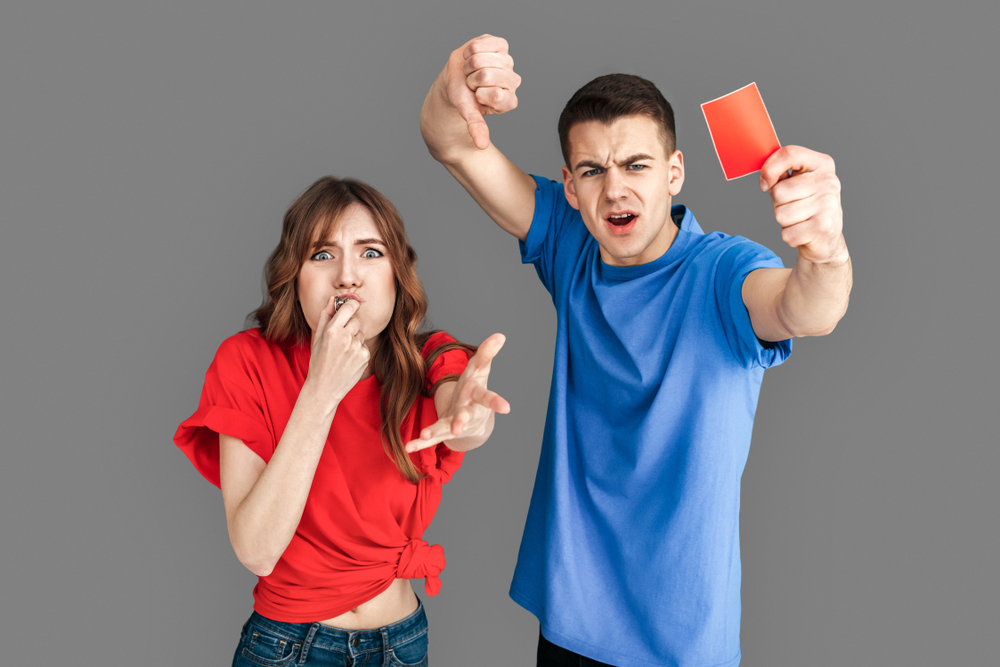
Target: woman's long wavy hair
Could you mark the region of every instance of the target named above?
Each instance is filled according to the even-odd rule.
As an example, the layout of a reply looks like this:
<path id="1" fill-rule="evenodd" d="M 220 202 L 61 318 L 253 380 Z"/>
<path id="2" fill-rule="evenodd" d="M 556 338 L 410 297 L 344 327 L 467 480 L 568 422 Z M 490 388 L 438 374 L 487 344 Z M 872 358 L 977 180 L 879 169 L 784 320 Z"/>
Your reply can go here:
<path id="1" fill-rule="evenodd" d="M 264 271 L 265 294 L 262 305 L 248 316 L 248 322 L 256 324 L 265 340 L 284 346 L 296 345 L 310 339 L 312 333 L 297 298 L 297 276 L 310 253 L 315 239 L 329 239 L 344 212 L 353 205 L 363 206 L 371 215 L 385 242 L 395 279 L 396 295 L 393 313 L 387 326 L 379 335 L 379 341 L 370 363 L 374 374 L 381 383 L 380 411 L 382 444 L 402 475 L 411 482 L 418 483 L 421 476 L 405 449 L 401 434 L 402 422 L 419 395 L 431 396 L 441 382 L 458 378 L 453 374 L 442 378 L 431 387 L 425 387 L 425 372 L 441 353 L 454 349 L 464 349 L 471 355 L 477 348 L 463 343 L 448 343 L 440 346 L 425 359 L 420 352 L 433 331 L 417 333 L 427 311 L 427 298 L 416 273 L 416 254 L 407 239 L 402 219 L 391 202 L 371 186 L 358 180 L 326 176 L 314 183 L 291 205 L 284 218 L 280 241 L 267 260 Z"/>

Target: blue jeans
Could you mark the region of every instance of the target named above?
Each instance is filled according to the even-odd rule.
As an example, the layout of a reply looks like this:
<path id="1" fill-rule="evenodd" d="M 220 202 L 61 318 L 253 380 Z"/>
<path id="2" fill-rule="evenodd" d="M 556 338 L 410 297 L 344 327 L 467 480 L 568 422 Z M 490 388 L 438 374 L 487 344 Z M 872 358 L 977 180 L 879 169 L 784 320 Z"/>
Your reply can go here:
<path id="1" fill-rule="evenodd" d="M 394 666 L 399 667 L 424 667 L 428 664 L 427 653 L 428 644 L 426 616 L 421 602 L 419 608 L 409 616 L 395 623 L 378 629 L 354 631 L 336 628 L 318 623 L 287 623 L 270 620 L 254 612 L 243 627 L 241 638 L 232 663 L 233 667 L 289 667 L 294 665 L 352 667 Z"/>

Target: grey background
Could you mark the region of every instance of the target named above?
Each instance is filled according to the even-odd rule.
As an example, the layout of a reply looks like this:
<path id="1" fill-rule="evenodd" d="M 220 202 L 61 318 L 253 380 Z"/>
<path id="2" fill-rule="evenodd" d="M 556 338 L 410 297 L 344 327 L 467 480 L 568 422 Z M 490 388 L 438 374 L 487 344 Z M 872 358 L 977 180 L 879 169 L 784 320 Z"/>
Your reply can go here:
<path id="1" fill-rule="evenodd" d="M 985 2 L 790 2 L 365 2 L 146 2 L 77 0 L 73 2 L 6 2 L 0 16 L 0 438 L 0 642 L 3 664 L 228 665 L 256 580 L 237 561 L 228 542 L 220 493 L 200 477 L 171 441 L 175 427 L 196 408 L 203 375 L 218 345 L 259 304 L 261 271 L 288 203 L 317 177 L 328 173 L 360 177 L 379 187 L 403 212 L 430 298 L 432 322 L 473 343 L 498 330 L 509 337 L 490 382 L 514 407 L 450 485 L 427 539 L 445 544 L 449 562 L 441 595 L 427 600 L 435 665 L 532 665 L 538 623 L 506 597 L 538 459 L 554 337 L 552 305 L 531 268 L 520 265 L 516 247 L 427 154 L 417 130 L 421 100 L 451 50 L 484 31 L 507 37 L 523 82 L 517 111 L 491 120 L 492 138 L 522 169 L 558 178 L 557 114 L 573 90 L 600 73 L 628 70 L 655 80 L 676 108 L 688 179 L 677 202 L 691 206 L 704 227 L 753 237 L 793 261 L 754 177 L 725 182 L 698 105 L 756 80 L 782 140 L 830 153 L 837 160 L 856 281 L 850 311 L 832 336 L 798 341 L 790 362 L 766 374 L 743 491 L 743 665 L 995 665 L 1000 647 L 998 388 L 997 208 L 998 4 Z"/>

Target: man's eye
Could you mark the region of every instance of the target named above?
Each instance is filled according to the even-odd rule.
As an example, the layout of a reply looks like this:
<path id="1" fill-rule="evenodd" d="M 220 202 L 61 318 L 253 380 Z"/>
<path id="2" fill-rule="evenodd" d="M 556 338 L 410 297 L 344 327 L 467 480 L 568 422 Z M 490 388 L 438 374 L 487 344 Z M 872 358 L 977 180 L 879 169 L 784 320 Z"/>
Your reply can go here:
<path id="1" fill-rule="evenodd" d="M 375 249 L 370 248 L 365 250 L 362 256 L 366 258 L 373 258 L 382 257 L 383 253 Z"/>
<path id="2" fill-rule="evenodd" d="M 314 254 L 309 259 L 314 260 L 320 261 L 325 260 L 332 259 L 332 254 L 325 250 Z"/>
<path id="3" fill-rule="evenodd" d="M 628 165 L 629 170 L 636 171 L 640 171 L 646 168 L 646 165 L 638 164 L 632 164 Z"/>
<path id="4" fill-rule="evenodd" d="M 582 176 L 593 176 L 597 175 L 600 171 L 600 169 L 596 168 L 584 172 Z"/>

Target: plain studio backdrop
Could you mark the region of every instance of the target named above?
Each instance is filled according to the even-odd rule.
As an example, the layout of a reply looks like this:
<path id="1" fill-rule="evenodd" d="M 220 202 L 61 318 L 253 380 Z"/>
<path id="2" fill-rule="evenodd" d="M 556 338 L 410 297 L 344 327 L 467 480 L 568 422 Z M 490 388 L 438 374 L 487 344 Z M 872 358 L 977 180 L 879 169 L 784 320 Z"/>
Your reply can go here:
<path id="1" fill-rule="evenodd" d="M 428 599 L 432 665 L 533 665 L 538 622 L 507 597 L 540 449 L 555 333 L 552 302 L 516 247 L 427 153 L 417 128 L 421 100 L 452 49 L 484 32 L 505 36 L 523 80 L 518 110 L 489 120 L 492 140 L 524 170 L 559 179 L 558 113 L 573 91 L 598 74 L 620 71 L 650 77 L 674 105 L 688 179 L 676 201 L 692 208 L 704 228 L 750 237 L 794 262 L 755 176 L 726 183 L 698 105 L 756 80 L 783 144 L 803 144 L 836 158 L 856 279 L 850 310 L 833 335 L 797 341 L 790 360 L 765 375 L 742 496 L 743 667 L 864 665 L 921 667 L 996 665 L 1000 647 L 998 388 L 998 81 L 1000 6 L 993 2 L 687 2 L 362 2 L 30 2 L 14 0 L 0 11 L 0 439 L 0 662 L 6 665 L 228 665 L 251 605 L 255 578 L 237 562 L 228 540 L 221 496 L 171 443 L 174 430 L 196 407 L 205 371 L 217 347 L 260 302 L 261 272 L 288 204 L 320 175 L 355 176 L 373 183 L 399 207 L 416 250 L 434 324 L 473 344 L 499 330 L 509 339 L 493 367 L 491 385 L 513 405 L 485 447 L 466 456 L 426 537 L 446 547 L 442 594 Z"/>

